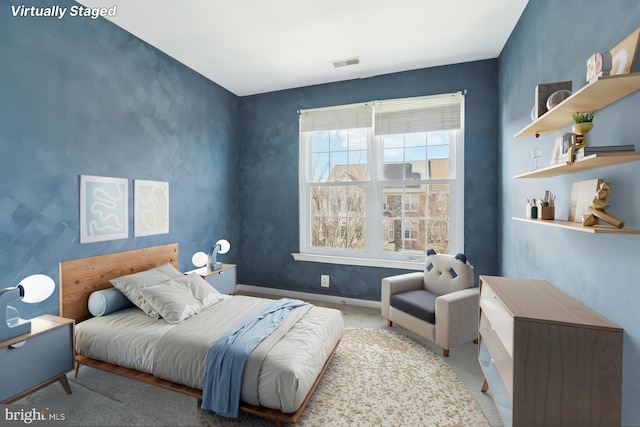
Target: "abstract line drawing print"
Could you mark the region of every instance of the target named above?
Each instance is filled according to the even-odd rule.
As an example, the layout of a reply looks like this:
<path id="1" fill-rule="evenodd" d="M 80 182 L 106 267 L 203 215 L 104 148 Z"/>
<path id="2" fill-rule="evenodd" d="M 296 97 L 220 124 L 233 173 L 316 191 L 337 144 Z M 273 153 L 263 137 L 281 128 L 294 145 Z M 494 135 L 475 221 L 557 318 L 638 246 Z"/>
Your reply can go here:
<path id="1" fill-rule="evenodd" d="M 80 243 L 88 243 L 125 238 L 128 237 L 128 179 L 80 175 Z"/>
<path id="2" fill-rule="evenodd" d="M 134 233 L 135 237 L 145 236 L 159 234 L 165 234 L 169 232 L 169 187 L 168 182 L 141 180 L 134 180 L 134 184 L 135 188 L 134 193 Z"/>

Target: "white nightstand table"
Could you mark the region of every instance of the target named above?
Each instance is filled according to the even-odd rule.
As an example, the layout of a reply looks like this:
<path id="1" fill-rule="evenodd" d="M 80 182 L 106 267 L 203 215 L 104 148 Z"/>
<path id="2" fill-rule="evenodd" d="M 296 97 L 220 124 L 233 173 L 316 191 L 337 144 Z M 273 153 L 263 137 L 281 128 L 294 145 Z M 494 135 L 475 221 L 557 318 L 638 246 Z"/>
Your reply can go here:
<path id="1" fill-rule="evenodd" d="M 208 283 L 221 293 L 226 294 L 231 294 L 235 292 L 236 280 L 236 264 L 223 264 L 222 268 L 214 271 L 208 269 L 206 266 L 198 269 L 187 272 L 186 274 L 194 273 L 199 275 L 205 279 Z"/>
<path id="2" fill-rule="evenodd" d="M 5 404 L 11 403 L 24 397 L 58 380 L 67 394 L 72 393 L 65 373 L 74 369 L 74 320 L 51 315 L 43 315 L 31 320 L 31 332 L 0 342 L 0 403 Z"/>

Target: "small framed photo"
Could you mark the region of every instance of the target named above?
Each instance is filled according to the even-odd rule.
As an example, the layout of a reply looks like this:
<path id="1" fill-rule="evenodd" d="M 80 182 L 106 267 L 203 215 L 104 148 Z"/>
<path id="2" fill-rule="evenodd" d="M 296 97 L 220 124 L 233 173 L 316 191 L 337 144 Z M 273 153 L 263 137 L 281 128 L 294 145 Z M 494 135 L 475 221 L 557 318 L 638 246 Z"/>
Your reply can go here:
<path id="1" fill-rule="evenodd" d="M 571 145 L 575 144 L 575 134 L 570 132 L 566 133 L 560 137 L 560 153 L 563 154 L 569 153 L 568 152 Z"/>
<path id="2" fill-rule="evenodd" d="M 551 161 L 551 165 L 561 163 L 566 163 L 568 159 L 569 148 L 573 145 L 577 143 L 576 139 L 577 135 L 571 132 L 568 132 L 563 135 L 556 138 L 555 141 L 554 148 Z"/>

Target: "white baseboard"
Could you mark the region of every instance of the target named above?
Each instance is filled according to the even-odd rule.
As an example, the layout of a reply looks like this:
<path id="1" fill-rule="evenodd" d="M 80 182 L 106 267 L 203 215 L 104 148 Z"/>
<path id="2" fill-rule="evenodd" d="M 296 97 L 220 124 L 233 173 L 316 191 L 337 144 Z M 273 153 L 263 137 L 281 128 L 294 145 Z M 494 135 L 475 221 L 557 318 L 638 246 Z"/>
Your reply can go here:
<path id="1" fill-rule="evenodd" d="M 337 304 L 343 304 L 371 308 L 380 309 L 381 305 L 379 301 L 375 301 L 326 295 L 311 293 L 270 288 L 252 285 L 237 284 L 235 288 L 238 291 L 242 291 L 258 293 L 274 296 L 299 299 L 304 300 L 312 300 Z"/>

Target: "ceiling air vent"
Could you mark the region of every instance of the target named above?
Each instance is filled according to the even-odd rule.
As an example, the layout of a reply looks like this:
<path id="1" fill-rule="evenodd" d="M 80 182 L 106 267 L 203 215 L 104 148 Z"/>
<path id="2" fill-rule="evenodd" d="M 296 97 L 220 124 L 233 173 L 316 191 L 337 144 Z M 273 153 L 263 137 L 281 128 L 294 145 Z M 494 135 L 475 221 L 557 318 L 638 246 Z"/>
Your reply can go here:
<path id="1" fill-rule="evenodd" d="M 357 56 L 353 58 L 346 59 L 344 60 L 334 61 L 333 64 L 334 67 L 337 68 L 354 65 L 359 64 L 360 60 Z"/>

